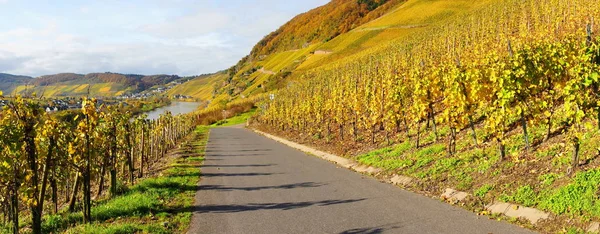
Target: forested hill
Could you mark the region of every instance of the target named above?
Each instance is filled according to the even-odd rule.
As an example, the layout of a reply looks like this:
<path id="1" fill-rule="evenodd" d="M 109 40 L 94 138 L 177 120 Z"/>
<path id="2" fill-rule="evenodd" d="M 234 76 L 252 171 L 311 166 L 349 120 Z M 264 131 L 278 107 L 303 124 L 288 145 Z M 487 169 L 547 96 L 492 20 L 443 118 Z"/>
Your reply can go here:
<path id="1" fill-rule="evenodd" d="M 86 75 L 71 73 L 61 73 L 53 75 L 48 75 L 42 76 L 34 80 L 32 84 L 36 86 L 42 86 L 53 85 L 63 83 L 116 83 L 131 86 L 136 86 L 140 89 L 145 89 L 155 85 L 166 84 L 181 77 L 174 75 L 152 75 L 148 76 L 133 74 L 123 74 L 107 72 L 105 73 L 91 73 Z"/>
<path id="2" fill-rule="evenodd" d="M 28 94 L 35 93 L 39 95 L 47 97 L 56 96 L 77 96 L 89 94 L 93 96 L 101 96 L 108 97 L 143 91 L 155 86 L 164 85 L 182 78 L 176 75 L 149 75 L 123 74 L 107 72 L 105 73 L 92 73 L 86 74 L 66 73 L 62 73 L 51 75 L 46 75 L 35 78 L 5 74 L 0 74 L 0 89 L 5 93 Z"/>
<path id="3" fill-rule="evenodd" d="M 309 11 L 305 13 L 298 15 L 275 31 L 267 35 L 259 42 L 254 47 L 251 52 L 251 57 L 263 55 L 267 55 L 272 53 L 301 48 L 316 42 L 322 42 L 330 40 L 341 34 L 349 31 L 384 14 L 391 8 L 405 0 L 333 0 L 327 4 Z"/>
<path id="4" fill-rule="evenodd" d="M 25 84 L 31 81 L 32 77 L 27 76 L 11 75 L 13 74 L 0 73 L 0 90 L 7 94 L 12 92 L 14 88 L 15 87 L 20 85 Z"/>

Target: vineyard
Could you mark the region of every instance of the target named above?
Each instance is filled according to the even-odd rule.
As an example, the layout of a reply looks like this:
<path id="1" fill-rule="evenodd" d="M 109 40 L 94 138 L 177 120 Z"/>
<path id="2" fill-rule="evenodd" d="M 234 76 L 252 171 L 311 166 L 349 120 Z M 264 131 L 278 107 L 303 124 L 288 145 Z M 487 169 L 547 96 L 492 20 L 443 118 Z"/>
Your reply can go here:
<path id="1" fill-rule="evenodd" d="M 430 196 L 450 187 L 473 194 L 472 207 L 482 207 L 497 200 L 540 209 L 559 216 L 539 230 L 549 232 L 569 226 L 581 228 L 588 222 L 600 220 L 600 73 L 600 0 L 510 0 L 473 3 L 468 10 L 448 13 L 441 7 L 426 17 L 413 12 L 416 19 L 431 23 L 398 25 L 383 21 L 398 15 L 383 13 L 402 1 L 345 1 L 354 7 L 333 12 L 353 12 L 352 19 L 327 26 L 328 13 L 312 20 L 317 11 L 298 17 L 299 21 L 270 34 L 254 48 L 252 54 L 279 52 L 252 62 L 246 56 L 236 67 L 172 89 L 168 94 L 188 94 L 208 100 L 206 108 L 182 116 L 166 113 L 156 120 L 148 120 L 141 112 L 153 107 L 99 104 L 96 99 L 83 99 L 81 109 L 57 114 L 44 112 L 42 99 L 20 97 L 0 98 L 6 104 L 0 113 L 0 233 L 44 233 L 76 228 L 75 223 L 96 224 L 113 218 L 100 218 L 92 210 L 110 199 L 126 204 L 126 199 L 118 200 L 130 187 L 146 191 L 151 183 L 162 180 L 162 192 L 150 191 L 144 201 L 155 205 L 175 196 L 169 180 L 181 180 L 191 194 L 197 190 L 198 168 L 203 159 L 201 153 L 175 162 L 183 165 L 165 173 L 173 177 L 143 181 L 171 150 L 181 148 L 183 139 L 195 139 L 185 145 L 190 150 L 203 150 L 208 127 L 240 124 L 249 119 L 252 127 L 316 145 L 354 159 L 362 164 L 381 168 L 383 173 L 376 176 L 404 175 L 416 179 L 415 189 Z M 325 38 L 333 56 L 327 61 L 315 60 L 307 65 L 301 65 Z M 292 35 L 315 28 L 306 26 L 321 23 L 333 30 L 327 35 L 307 34 L 312 45 Z M 354 23 L 370 20 L 377 16 L 384 27 L 365 27 L 352 31 Z M 49 227 L 49 216 L 76 219 Z M 384 28 L 406 32 L 376 35 Z M 144 212 L 145 218 L 156 218 L 148 207 Z M 418 1 L 420 9 L 432 8 L 424 1 Z M 274 70 L 276 74 L 261 73 L 258 69 Z M 464 2 L 447 3 L 459 9 Z M 168 234 L 168 223 L 159 228 Z M 281 52 L 298 47 L 299 42 L 306 48 Z M 473 208 L 480 214 L 489 214 L 479 208 Z M 108 92 L 111 87 L 98 88 Z M 164 99 L 153 103 L 160 106 Z"/>
<path id="2" fill-rule="evenodd" d="M 1 113 L 0 125 L 2 152 L 0 161 L 0 198 L 3 223 L 16 234 L 20 229 L 20 217 L 30 217 L 31 230 L 35 233 L 42 233 L 42 215 L 50 213 L 55 214 L 66 208 L 69 212 L 82 212 L 83 222 L 88 223 L 92 221 L 91 211 L 92 201 L 108 192 L 112 196 L 118 195 L 125 184 L 135 184 L 136 179 L 144 176 L 145 170 L 162 157 L 168 149 L 175 147 L 178 140 L 189 133 L 195 127 L 193 115 L 185 115 L 173 116 L 168 112 L 156 120 L 146 120 L 144 115 L 135 117 L 128 111 L 122 113 L 123 108 L 119 106 L 97 106 L 96 99 L 84 100 L 81 111 L 61 118 L 46 113 L 35 100 L 16 96 Z"/>
<path id="3" fill-rule="evenodd" d="M 382 131 L 387 141 L 391 134 L 397 133 L 402 129 L 413 136 L 418 148 L 424 123 L 433 125 L 433 132 L 437 131 L 436 125 L 444 123 L 450 127 L 452 137 L 457 131 L 468 128 L 475 133 L 474 121 L 482 115 L 485 120 L 485 129 L 498 144 L 500 154 L 504 157 L 503 140 L 507 131 L 516 122 L 523 127 L 527 141 L 527 125 L 547 125 L 549 137 L 554 126 L 560 123 L 570 135 L 574 148 L 578 147 L 580 134 L 588 125 L 584 125 L 585 119 L 600 117 L 600 103 L 596 101 L 599 94 L 599 75 L 600 55 L 599 40 L 592 35 L 596 26 L 592 20 L 600 14 L 592 1 L 582 1 L 578 3 L 567 1 L 526 1 L 509 1 L 469 17 L 464 21 L 433 30 L 443 33 L 416 36 L 411 40 L 397 44 L 381 53 L 360 58 L 353 62 L 339 64 L 329 69 L 314 70 L 305 75 L 307 81 L 297 83 L 277 93 L 277 98 L 269 103 L 260 119 L 264 122 L 285 129 L 294 129 L 312 133 L 331 133 L 333 128 L 337 128 L 338 137 L 342 139 L 349 134 L 356 139 L 361 135 L 368 135 L 372 142 L 376 141 L 376 135 Z M 452 138 L 449 147 L 450 154 L 454 152 Z M 473 133 L 473 142 L 482 141 Z"/>
<path id="4" fill-rule="evenodd" d="M 383 46 L 366 51 L 331 65 L 306 72 L 302 80 L 290 83 L 286 89 L 275 92 L 273 100 L 264 100 L 257 122 L 281 132 L 290 131 L 341 144 L 352 142 L 380 147 L 398 143 L 420 149 L 426 147 L 423 140 L 431 135 L 433 143 L 444 143 L 443 149 L 449 157 L 468 149 L 493 147 L 498 162 L 519 161 L 519 156 L 533 151 L 534 147 L 561 135 L 562 142 L 571 153 L 571 163 L 564 173 L 573 176 L 580 163 L 583 140 L 591 132 L 598 131 L 600 120 L 600 40 L 596 33 L 600 27 L 594 20 L 600 18 L 599 2 L 584 0 L 573 1 L 553 0 L 530 1 L 526 0 L 510 0 L 492 4 L 488 7 L 459 16 L 455 20 Z M 518 129 L 522 143 L 519 152 L 508 154 L 507 143 Z M 470 137 L 470 143 L 457 145 L 457 139 L 460 134 Z M 543 129 L 542 138 L 531 136 L 531 129 Z"/>

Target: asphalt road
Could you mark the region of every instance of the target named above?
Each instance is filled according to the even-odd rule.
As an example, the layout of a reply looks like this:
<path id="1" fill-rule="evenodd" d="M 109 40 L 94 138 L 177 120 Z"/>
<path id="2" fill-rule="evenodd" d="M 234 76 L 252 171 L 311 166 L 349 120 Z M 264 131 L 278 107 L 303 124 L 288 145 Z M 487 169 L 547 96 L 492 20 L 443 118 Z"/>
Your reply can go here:
<path id="1" fill-rule="evenodd" d="M 492 220 L 430 198 L 424 197 L 345 169 L 316 157 L 307 155 L 301 152 L 242 128 L 217 128 L 211 130 L 200 183 L 189 233 L 372 233 L 531 233 L 524 229 L 508 223 Z"/>

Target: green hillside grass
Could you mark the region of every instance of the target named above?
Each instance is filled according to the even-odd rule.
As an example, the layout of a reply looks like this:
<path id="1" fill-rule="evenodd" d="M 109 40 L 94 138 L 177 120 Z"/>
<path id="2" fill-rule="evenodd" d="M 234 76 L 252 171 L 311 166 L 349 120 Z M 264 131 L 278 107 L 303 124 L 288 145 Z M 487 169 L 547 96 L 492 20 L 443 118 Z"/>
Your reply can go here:
<path id="1" fill-rule="evenodd" d="M 244 113 L 241 113 L 235 116 L 231 117 L 227 119 L 221 120 L 209 126 L 214 127 L 221 127 L 232 126 L 241 124 L 245 124 L 248 120 L 250 118 L 255 115 L 256 109 L 253 109 L 249 111 Z"/>

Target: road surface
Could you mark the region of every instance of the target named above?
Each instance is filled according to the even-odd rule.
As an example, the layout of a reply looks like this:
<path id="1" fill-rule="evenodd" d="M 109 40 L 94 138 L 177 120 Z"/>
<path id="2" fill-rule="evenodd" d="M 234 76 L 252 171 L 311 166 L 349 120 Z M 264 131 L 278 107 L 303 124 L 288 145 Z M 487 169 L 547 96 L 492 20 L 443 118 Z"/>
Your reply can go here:
<path id="1" fill-rule="evenodd" d="M 440 201 L 415 194 L 348 170 L 316 157 L 311 156 L 259 135 L 246 128 L 212 128 L 206 150 L 206 159 L 202 168 L 201 181 L 195 199 L 194 213 L 188 233 L 374 233 L 531 233 L 524 229 L 508 223 L 492 220 L 465 210 L 451 206 Z"/>

